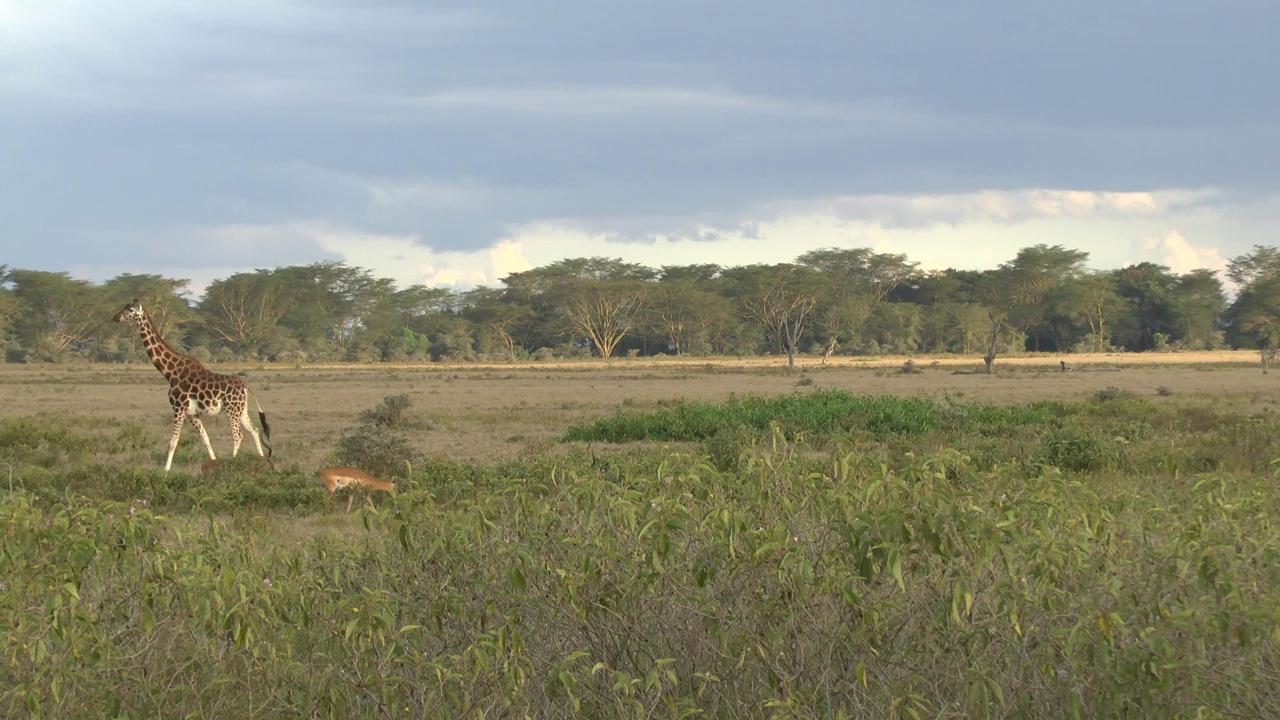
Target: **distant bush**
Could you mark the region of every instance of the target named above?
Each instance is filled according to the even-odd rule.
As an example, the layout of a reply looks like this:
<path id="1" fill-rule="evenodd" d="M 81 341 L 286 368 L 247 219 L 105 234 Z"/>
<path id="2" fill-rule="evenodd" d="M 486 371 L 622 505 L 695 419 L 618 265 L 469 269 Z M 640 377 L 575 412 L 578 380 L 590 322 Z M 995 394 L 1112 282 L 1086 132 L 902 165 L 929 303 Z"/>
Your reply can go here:
<path id="1" fill-rule="evenodd" d="M 411 405 L 411 398 L 406 394 L 385 396 L 378 406 L 364 411 L 360 415 L 361 421 L 368 424 L 384 427 L 394 427 L 403 423 L 405 413 Z"/>

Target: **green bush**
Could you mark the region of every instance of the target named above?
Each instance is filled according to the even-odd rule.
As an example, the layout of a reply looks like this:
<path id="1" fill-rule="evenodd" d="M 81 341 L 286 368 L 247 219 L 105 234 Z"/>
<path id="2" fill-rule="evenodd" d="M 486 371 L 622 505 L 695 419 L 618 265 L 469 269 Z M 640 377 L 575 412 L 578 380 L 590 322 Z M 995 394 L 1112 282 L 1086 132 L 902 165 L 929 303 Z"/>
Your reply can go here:
<path id="1" fill-rule="evenodd" d="M 1134 399 L 996 406 L 817 394 L 665 409 L 689 443 L 675 451 L 638 443 L 613 452 L 577 445 L 532 449 L 518 458 L 489 464 L 420 457 L 399 493 L 367 512 L 319 514 L 326 496 L 312 476 L 290 470 L 263 479 L 244 472 L 209 479 L 106 463 L 50 468 L 18 462 L 14 489 L 0 498 L 0 717 L 170 716 L 233 717 L 463 717 L 1280 717 L 1274 674 L 1280 663 L 1280 554 L 1274 526 L 1280 502 L 1272 461 L 1280 456 L 1278 420 L 1203 406 L 1157 408 Z M 618 414 L 623 422 L 651 431 L 656 413 Z M 16 431 L 46 444 L 48 429 Z"/>

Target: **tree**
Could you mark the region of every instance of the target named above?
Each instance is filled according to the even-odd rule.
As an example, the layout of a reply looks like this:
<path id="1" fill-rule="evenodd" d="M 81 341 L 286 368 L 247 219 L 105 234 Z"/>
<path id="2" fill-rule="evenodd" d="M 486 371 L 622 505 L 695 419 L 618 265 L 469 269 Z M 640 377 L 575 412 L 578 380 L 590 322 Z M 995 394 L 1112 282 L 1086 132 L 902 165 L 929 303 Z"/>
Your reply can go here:
<path id="1" fill-rule="evenodd" d="M 3 346 L 7 335 L 21 312 L 22 306 L 12 288 L 8 286 L 8 267 L 0 264 L 0 346 Z"/>
<path id="2" fill-rule="evenodd" d="M 238 273 L 210 284 L 199 306 L 199 315 L 203 326 L 213 338 L 238 351 L 255 350 L 265 341 L 292 304 L 283 291 L 280 280 L 270 270 L 260 269 L 252 273 Z"/>
<path id="3" fill-rule="evenodd" d="M 816 326 L 826 339 L 822 363 L 825 363 L 841 343 L 850 344 L 859 336 L 859 330 L 863 329 L 878 303 L 871 295 L 848 295 L 833 299 L 820 311 Z"/>
<path id="4" fill-rule="evenodd" d="M 1014 259 L 999 266 L 1001 281 L 1007 284 L 1005 320 L 1012 327 L 1026 332 L 1032 339 L 1035 351 L 1039 351 L 1042 337 L 1051 332 L 1050 324 L 1054 314 L 1062 311 L 1048 302 L 1053 292 L 1063 284 L 1081 277 L 1085 271 L 1084 263 L 1088 260 L 1088 252 L 1071 250 L 1059 245 L 1040 244 L 1019 250 Z"/>
<path id="5" fill-rule="evenodd" d="M 1268 372 L 1270 362 L 1280 350 L 1280 253 L 1273 247 L 1255 246 L 1253 252 L 1233 259 L 1228 264 L 1227 276 L 1242 287 L 1228 314 L 1233 331 L 1239 339 L 1249 338 L 1259 350 L 1264 374 Z"/>
<path id="6" fill-rule="evenodd" d="M 1019 292 L 1011 283 L 1012 270 L 1003 265 L 985 274 L 977 289 L 982 305 L 986 312 L 986 320 L 984 332 L 986 351 L 984 358 L 985 371 L 988 375 L 993 374 L 995 362 L 1000 345 L 1001 334 L 1011 328 L 1008 319 L 1010 314 L 1019 302 Z"/>
<path id="7" fill-rule="evenodd" d="M 501 290 L 482 286 L 478 286 L 462 296 L 462 315 L 479 327 L 484 328 L 498 340 L 511 360 L 516 360 L 518 345 L 515 334 L 514 328 L 533 319 L 535 315 L 533 308 L 527 305 L 503 302 Z"/>
<path id="8" fill-rule="evenodd" d="M 1259 350 L 1263 373 L 1267 373 L 1271 362 L 1280 350 L 1280 275 L 1258 275 L 1253 278 L 1241 293 L 1237 301 L 1237 312 L 1235 320 L 1242 332 L 1250 334 Z"/>
<path id="9" fill-rule="evenodd" d="M 834 283 L 837 290 L 845 294 L 863 294 L 871 296 L 875 302 L 880 302 L 915 274 L 918 263 L 909 261 L 905 254 L 876 253 L 868 248 L 845 249 L 841 248 L 823 248 L 804 253 L 795 260 L 797 264 L 813 269 Z"/>
<path id="10" fill-rule="evenodd" d="M 618 344 L 632 329 L 638 314 L 641 310 L 645 287 L 643 283 L 635 280 L 603 280 L 592 278 L 583 278 L 567 281 L 567 286 L 559 296 L 557 302 L 562 312 L 574 328 L 588 337 L 601 357 L 610 358 Z"/>
<path id="11" fill-rule="evenodd" d="M 598 342 L 581 322 L 588 321 L 595 331 L 612 336 L 618 327 L 607 317 L 614 312 L 626 317 L 624 335 L 631 330 L 631 317 L 639 308 L 626 302 L 635 283 L 652 280 L 658 275 L 652 268 L 614 258 L 593 257 L 564 259 L 546 266 L 508 275 L 501 281 L 508 287 L 503 296 L 507 302 L 531 307 L 534 312 L 533 321 L 514 325 L 522 333 L 522 344 L 531 347 L 550 345 L 577 331 Z M 617 307 L 609 309 L 609 301 L 592 302 L 602 288 L 610 287 L 610 283 L 616 283 L 623 302 Z M 601 345 L 595 344 L 597 351 L 603 352 Z"/>
<path id="12" fill-rule="evenodd" d="M 795 356 L 800 340 L 816 306 L 820 289 L 810 268 L 792 264 L 758 265 L 734 268 L 728 275 L 734 280 L 737 297 L 746 316 L 760 322 L 786 354 L 789 370 L 794 370 Z"/>
<path id="13" fill-rule="evenodd" d="M 1280 275 L 1280 250 L 1271 246 L 1255 245 L 1250 253 L 1234 258 L 1229 262 L 1226 274 L 1229 279 L 1242 289 L 1259 280 Z"/>
<path id="14" fill-rule="evenodd" d="M 1126 349 L 1137 351 L 1151 350 L 1157 347 L 1159 338 L 1168 338 L 1177 333 L 1175 290 L 1178 280 L 1167 267 L 1153 263 L 1145 262 L 1135 265 L 1127 266 L 1114 272 L 1117 293 L 1126 300 L 1127 332 L 1116 334 L 1122 338 Z"/>
<path id="15" fill-rule="evenodd" d="M 1108 322 L 1113 316 L 1124 308 L 1124 301 L 1116 291 L 1114 274 L 1105 272 L 1086 274 L 1067 287 L 1079 298 L 1074 303 L 1089 329 L 1089 336 L 1085 343 L 1089 350 L 1099 352 L 1107 350 L 1110 346 L 1110 339 Z"/>
<path id="16" fill-rule="evenodd" d="M 906 255 L 899 254 L 877 253 L 868 248 L 823 248 L 804 253 L 797 258 L 796 263 L 816 272 L 822 286 L 820 302 L 822 308 L 820 326 L 826 336 L 826 346 L 823 362 L 833 353 L 841 340 L 846 339 L 875 312 L 876 306 L 915 274 L 916 263 L 908 261 Z"/>
<path id="17" fill-rule="evenodd" d="M 18 305 L 13 322 L 14 330 L 25 347 L 42 353 L 46 358 L 51 358 L 89 340 L 95 329 L 118 308 L 107 309 L 101 304 L 100 289 L 88 281 L 73 278 L 66 272 L 52 272 L 28 270 L 10 270 L 5 276 L 5 280 L 12 288 L 12 297 Z"/>
<path id="18" fill-rule="evenodd" d="M 711 283 L 722 271 L 723 267 L 717 264 L 706 263 L 702 264 L 680 265 L 662 265 L 659 280 L 664 283 L 686 281 L 697 284 Z"/>
<path id="19" fill-rule="evenodd" d="M 698 287 L 694 281 L 687 279 L 661 281 L 650 286 L 646 295 L 645 312 L 652 326 L 660 331 L 677 356 L 687 352 L 690 336 L 704 327 L 705 308 L 714 304 L 718 298 L 712 293 Z"/>
<path id="20" fill-rule="evenodd" d="M 389 316 L 395 312 L 393 300 L 396 290 L 392 279 L 375 277 L 370 270 L 334 261 L 323 261 L 304 266 L 283 268 L 275 272 L 276 296 L 287 310 L 280 315 L 280 323 L 294 330 L 302 340 L 314 341 L 322 338 L 333 344 L 341 354 L 348 353 L 359 337 L 369 331 L 371 318 L 380 312 Z M 385 328 L 390 334 L 394 328 Z"/>
<path id="21" fill-rule="evenodd" d="M 1218 328 L 1219 319 L 1227 304 L 1222 284 L 1214 270 L 1196 269 L 1179 277 L 1174 291 L 1176 299 L 1176 317 L 1184 345 L 1191 348 L 1213 348 L 1220 342 L 1222 333 Z"/>
<path id="22" fill-rule="evenodd" d="M 183 343 L 178 342 L 179 331 L 182 326 L 193 321 L 197 317 L 185 296 L 190 294 L 189 279 L 172 279 L 154 274 L 129 274 L 119 274 L 101 285 L 102 300 L 115 310 L 136 299 L 140 300 L 145 310 L 152 316 L 153 324 L 164 339 L 179 348 Z M 131 339 L 137 340 L 136 334 L 130 334 Z"/>

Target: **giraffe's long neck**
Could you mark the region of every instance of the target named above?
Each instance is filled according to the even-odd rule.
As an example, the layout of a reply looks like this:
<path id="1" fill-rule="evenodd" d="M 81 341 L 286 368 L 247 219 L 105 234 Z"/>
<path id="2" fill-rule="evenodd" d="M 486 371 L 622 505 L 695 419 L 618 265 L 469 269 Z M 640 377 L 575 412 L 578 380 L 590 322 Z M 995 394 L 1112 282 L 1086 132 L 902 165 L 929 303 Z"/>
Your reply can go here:
<path id="1" fill-rule="evenodd" d="M 175 372 L 184 365 L 187 357 L 173 350 L 164 340 L 155 327 L 151 317 L 148 313 L 144 313 L 136 320 L 147 352 L 154 365 L 166 378 L 172 382 Z"/>

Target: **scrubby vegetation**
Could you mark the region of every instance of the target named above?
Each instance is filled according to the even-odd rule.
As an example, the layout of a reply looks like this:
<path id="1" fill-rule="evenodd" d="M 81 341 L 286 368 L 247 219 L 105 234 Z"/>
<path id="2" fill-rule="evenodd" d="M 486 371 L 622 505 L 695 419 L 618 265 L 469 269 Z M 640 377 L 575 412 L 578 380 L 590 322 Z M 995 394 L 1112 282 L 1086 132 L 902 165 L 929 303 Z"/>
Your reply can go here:
<path id="1" fill-rule="evenodd" d="M 44 418 L 0 422 L 0 461 L 14 464 L 13 488 L 0 497 L 0 711 L 4 717 L 524 717 L 1280 717 L 1280 531 L 1280 491 L 1270 465 L 1280 454 L 1280 428 L 1272 417 L 1239 417 L 1203 404 L 1163 408 L 1130 396 L 1014 407 L 808 392 L 787 397 L 631 411 L 567 431 L 565 444 L 498 463 L 421 459 L 395 496 L 347 518 L 325 512 L 319 485 L 296 467 L 265 478 L 233 473 L 215 483 L 85 456 L 85 427 Z"/>

